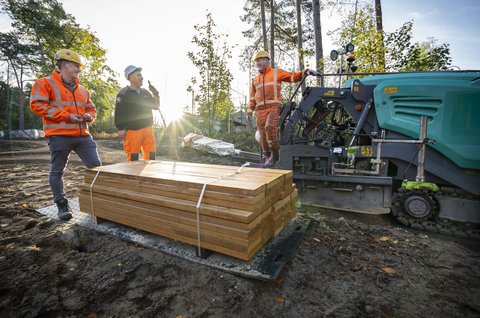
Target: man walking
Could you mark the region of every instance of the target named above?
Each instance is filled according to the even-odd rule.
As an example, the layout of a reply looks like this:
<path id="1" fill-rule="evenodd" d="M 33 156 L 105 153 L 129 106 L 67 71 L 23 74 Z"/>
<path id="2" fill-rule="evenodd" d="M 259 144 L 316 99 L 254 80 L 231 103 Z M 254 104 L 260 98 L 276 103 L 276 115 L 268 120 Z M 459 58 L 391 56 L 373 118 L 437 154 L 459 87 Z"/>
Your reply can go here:
<path id="1" fill-rule="evenodd" d="M 97 152 L 97 147 L 88 130 L 88 124 L 94 121 L 96 117 L 96 109 L 90 98 L 90 94 L 86 88 L 79 84 L 79 74 L 83 66 L 80 58 L 76 52 L 68 49 L 61 49 L 54 56 L 56 68 L 50 76 L 38 79 L 33 86 L 30 98 L 30 107 L 32 111 L 42 117 L 45 136 L 50 150 L 51 158 L 51 168 L 49 178 L 54 200 L 58 209 L 58 215 L 61 220 L 69 220 L 72 216 L 72 211 L 69 205 L 64 188 L 63 176 L 71 151 L 76 152 L 86 167 L 91 168 L 102 165 Z"/>
<path id="2" fill-rule="evenodd" d="M 142 68 L 131 65 L 125 69 L 124 73 L 126 78 L 131 84 L 121 89 L 117 95 L 115 110 L 115 125 L 119 130 L 118 134 L 120 138 L 124 138 L 124 150 L 127 155 L 127 161 L 137 161 L 141 150 L 143 160 L 155 160 L 156 146 L 153 131 L 153 119 L 152 110 L 159 109 L 159 95 L 157 90 L 151 84 L 149 88 L 153 95 L 145 89 L 140 87 L 143 85 Z"/>
<path id="3" fill-rule="evenodd" d="M 257 67 L 259 73 L 252 80 L 249 107 L 247 113 L 247 118 L 250 122 L 254 110 L 256 113 L 256 123 L 260 136 L 260 141 L 262 149 L 267 159 L 264 166 L 267 168 L 273 167 L 279 159 L 279 146 L 277 138 L 279 114 L 281 109 L 282 102 L 281 87 L 281 82 L 299 82 L 306 75 L 318 75 L 316 71 L 306 69 L 303 71 L 293 73 L 287 72 L 279 68 L 273 69 L 270 65 L 270 58 L 268 52 L 264 51 L 258 51 L 253 60 Z"/>

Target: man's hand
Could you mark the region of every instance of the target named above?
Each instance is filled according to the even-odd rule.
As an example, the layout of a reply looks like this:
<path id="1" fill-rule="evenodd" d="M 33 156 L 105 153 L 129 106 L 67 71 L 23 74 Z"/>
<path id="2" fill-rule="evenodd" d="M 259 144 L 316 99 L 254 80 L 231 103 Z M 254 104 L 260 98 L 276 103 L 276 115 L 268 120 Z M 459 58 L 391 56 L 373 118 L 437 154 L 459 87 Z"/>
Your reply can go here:
<path id="1" fill-rule="evenodd" d="M 319 76 L 320 74 L 320 73 L 314 70 L 306 69 L 305 72 L 306 75 L 309 76 L 307 75 L 315 76 Z"/>
<path id="2" fill-rule="evenodd" d="M 77 115 L 78 114 L 70 114 L 69 117 L 69 121 L 75 123 L 79 123 L 83 122 L 83 121 L 82 117 Z"/>
<path id="3" fill-rule="evenodd" d="M 149 87 L 150 92 L 156 97 L 159 97 L 159 93 L 157 89 L 149 82 L 151 81 L 148 81 Z"/>
<path id="4" fill-rule="evenodd" d="M 251 127 L 251 123 L 253 112 L 254 111 L 248 110 L 247 111 L 246 115 L 247 121 L 247 123 L 249 127 Z"/>
<path id="5" fill-rule="evenodd" d="M 118 133 L 118 138 L 120 139 L 124 139 L 126 134 L 126 131 L 124 130 L 119 130 Z"/>
<path id="6" fill-rule="evenodd" d="M 92 122 L 93 120 L 92 116 L 91 116 L 87 113 L 86 113 L 81 117 L 82 121 L 87 122 Z"/>

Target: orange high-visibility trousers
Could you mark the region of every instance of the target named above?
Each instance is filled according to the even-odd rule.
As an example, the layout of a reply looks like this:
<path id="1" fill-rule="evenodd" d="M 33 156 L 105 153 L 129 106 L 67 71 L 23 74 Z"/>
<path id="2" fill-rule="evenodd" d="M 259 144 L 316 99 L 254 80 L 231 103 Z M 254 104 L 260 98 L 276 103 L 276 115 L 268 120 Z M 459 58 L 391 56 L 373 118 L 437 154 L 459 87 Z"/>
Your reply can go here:
<path id="1" fill-rule="evenodd" d="M 281 105 L 273 105 L 266 108 L 256 110 L 256 123 L 260 136 L 260 141 L 263 151 L 267 153 L 272 151 L 277 153 L 280 148 L 277 135 L 278 133 L 278 124 Z"/>
<path id="2" fill-rule="evenodd" d="M 140 151 L 142 152 L 142 158 L 145 160 L 155 160 L 156 146 L 152 125 L 144 128 L 136 130 L 127 130 L 124 141 L 124 150 L 127 155 L 127 160 L 130 161 L 138 160 Z"/>

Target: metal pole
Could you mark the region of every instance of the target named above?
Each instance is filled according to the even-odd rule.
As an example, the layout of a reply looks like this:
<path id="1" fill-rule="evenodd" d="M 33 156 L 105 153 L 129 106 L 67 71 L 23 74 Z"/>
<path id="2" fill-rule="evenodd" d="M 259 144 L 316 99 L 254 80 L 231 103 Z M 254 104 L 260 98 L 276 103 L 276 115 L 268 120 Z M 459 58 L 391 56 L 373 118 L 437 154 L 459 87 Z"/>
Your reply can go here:
<path id="1" fill-rule="evenodd" d="M 428 122 L 426 116 L 422 116 L 420 122 L 420 128 L 419 139 L 422 143 L 420 147 L 420 148 L 418 156 L 417 173 L 416 180 L 418 182 L 424 182 L 425 180 L 424 170 L 425 162 L 425 153 L 426 145 L 424 141 L 425 141 L 427 134 L 427 126 Z"/>
<path id="2" fill-rule="evenodd" d="M 341 54 L 340 56 L 340 60 L 339 77 L 338 87 L 340 90 L 341 86 L 341 82 L 343 70 L 343 60 L 344 54 Z"/>
<path id="3" fill-rule="evenodd" d="M 229 134 L 231 132 L 230 128 L 231 114 L 230 110 L 229 109 L 228 116 L 228 122 L 227 126 L 228 124 L 227 128 L 228 126 L 227 130 Z"/>
<path id="4" fill-rule="evenodd" d="M 354 142 L 355 142 L 356 138 L 360 133 L 362 129 L 371 108 L 373 102 L 372 103 L 372 100 L 368 101 L 355 127 L 355 131 L 354 132 L 353 137 L 349 145 L 349 147 L 353 146 Z"/>
<path id="5" fill-rule="evenodd" d="M 192 112 L 192 116 L 194 113 L 194 93 L 193 88 L 191 92 L 192 94 L 192 103 L 191 101 L 192 107 L 191 105 Z"/>

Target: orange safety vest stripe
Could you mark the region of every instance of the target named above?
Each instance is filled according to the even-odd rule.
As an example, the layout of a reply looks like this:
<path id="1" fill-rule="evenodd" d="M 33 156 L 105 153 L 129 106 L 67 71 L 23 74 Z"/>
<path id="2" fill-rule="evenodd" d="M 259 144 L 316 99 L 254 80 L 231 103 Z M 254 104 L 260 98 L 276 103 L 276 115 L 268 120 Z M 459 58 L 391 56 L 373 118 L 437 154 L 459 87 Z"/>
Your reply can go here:
<path id="1" fill-rule="evenodd" d="M 267 67 L 265 74 L 258 73 L 252 80 L 252 83 L 250 91 L 250 96 L 249 109 L 252 110 L 268 107 L 275 104 L 281 105 L 282 101 L 281 86 L 281 82 L 298 82 L 302 79 L 303 72 L 295 72 L 293 73 L 285 71 L 281 69 L 272 69 L 271 67 Z"/>
<path id="2" fill-rule="evenodd" d="M 89 92 L 80 84 L 77 78 L 74 93 L 63 83 L 60 73 L 54 71 L 51 76 L 38 79 L 33 85 L 30 100 L 30 107 L 33 112 L 41 116 L 43 121 L 45 137 L 56 135 L 71 136 L 89 135 L 87 123 L 75 123 L 69 122 L 69 118 L 70 114 L 75 114 L 81 116 L 88 113 L 92 119 L 96 119 L 96 109 L 90 98 Z"/>

